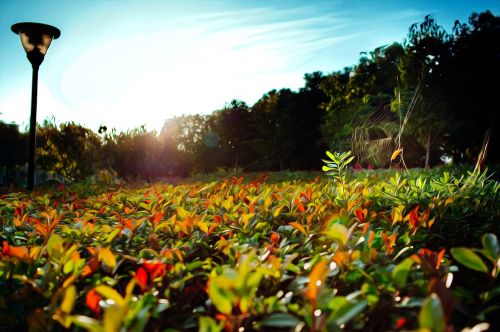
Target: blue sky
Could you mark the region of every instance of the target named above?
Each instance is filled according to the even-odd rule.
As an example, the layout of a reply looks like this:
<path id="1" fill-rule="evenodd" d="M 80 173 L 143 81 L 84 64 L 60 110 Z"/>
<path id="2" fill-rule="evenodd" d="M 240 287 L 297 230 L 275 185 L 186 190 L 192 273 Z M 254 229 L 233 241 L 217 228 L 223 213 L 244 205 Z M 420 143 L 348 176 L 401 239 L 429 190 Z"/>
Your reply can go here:
<path id="1" fill-rule="evenodd" d="M 61 37 L 53 42 L 40 69 L 39 84 L 38 121 L 53 116 L 57 122 L 74 121 L 95 130 L 102 124 L 122 131 L 144 125 L 149 129 L 160 130 L 166 119 L 180 114 L 209 113 L 220 108 L 233 99 L 240 99 L 251 105 L 271 89 L 290 88 L 295 90 L 303 86 L 303 74 L 319 70 L 328 73 L 356 63 L 360 53 L 404 38 L 411 24 L 422 21 L 425 15 L 430 14 L 449 31 L 456 19 L 466 21 L 473 11 L 479 12 L 489 9 L 496 15 L 500 15 L 500 1 L 477 0 L 473 1 L 348 0 L 314 1 L 252 1 L 220 0 L 216 1 L 88 0 L 65 1 L 61 0 L 0 0 L 0 121 L 19 123 L 23 129 L 29 122 L 31 78 L 31 68 L 18 37 L 10 31 L 10 26 L 18 22 L 31 21 L 51 24 L 61 29 Z"/>

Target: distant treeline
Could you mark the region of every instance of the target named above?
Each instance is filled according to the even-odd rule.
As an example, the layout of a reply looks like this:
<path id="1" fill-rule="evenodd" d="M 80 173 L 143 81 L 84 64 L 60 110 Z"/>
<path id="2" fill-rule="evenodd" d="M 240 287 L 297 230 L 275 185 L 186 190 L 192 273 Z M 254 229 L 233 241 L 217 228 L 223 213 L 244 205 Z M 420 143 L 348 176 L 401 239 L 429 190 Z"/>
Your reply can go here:
<path id="1" fill-rule="evenodd" d="M 498 163 L 498 129 L 496 112 L 500 111 L 500 18 L 487 11 L 480 14 L 472 13 L 468 23 L 456 22 L 452 32 L 447 32 L 428 15 L 422 23 L 412 25 L 404 42 L 382 46 L 362 55 L 357 64 L 329 74 L 318 72 L 305 74 L 305 86 L 297 91 L 286 89 L 269 91 L 251 107 L 238 99 L 209 115 L 188 115 L 167 120 L 160 132 L 149 132 L 142 127 L 125 133 L 118 133 L 103 126 L 96 132 L 73 123 L 59 125 L 46 121 L 37 130 L 37 164 L 45 170 L 61 174 L 73 180 L 83 179 L 101 169 L 111 169 L 126 179 L 153 179 L 172 176 L 185 176 L 193 172 L 211 172 L 218 169 L 254 171 L 299 170 L 320 169 L 325 150 L 340 151 L 352 150 L 360 167 L 382 167 L 388 165 L 394 150 L 402 151 L 393 162 L 404 162 L 408 166 L 433 166 L 445 159 L 458 163 L 475 163 L 481 150 L 489 149 L 488 162 Z M 21 134 L 16 126 L 0 123 L 0 166 L 6 177 L 26 162 L 26 134 Z"/>

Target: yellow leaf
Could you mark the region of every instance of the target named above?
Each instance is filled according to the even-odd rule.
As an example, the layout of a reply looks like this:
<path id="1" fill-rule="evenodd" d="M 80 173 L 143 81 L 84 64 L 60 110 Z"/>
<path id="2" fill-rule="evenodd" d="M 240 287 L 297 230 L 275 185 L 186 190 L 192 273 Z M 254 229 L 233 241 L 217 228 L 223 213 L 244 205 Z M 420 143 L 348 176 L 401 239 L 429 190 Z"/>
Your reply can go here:
<path id="1" fill-rule="evenodd" d="M 307 236 L 307 233 L 304 227 L 300 224 L 296 222 L 291 222 L 288 224 L 295 228 L 299 230 L 302 233 Z"/>
<path id="2" fill-rule="evenodd" d="M 230 211 L 231 208 L 233 204 L 233 197 L 231 196 L 225 200 L 222 204 L 222 206 L 227 210 L 225 211 Z"/>
<path id="3" fill-rule="evenodd" d="M 100 285 L 93 289 L 104 297 L 108 299 L 113 300 L 118 306 L 122 306 L 124 304 L 124 300 L 120 294 L 114 289 L 106 285 Z"/>
<path id="4" fill-rule="evenodd" d="M 187 217 L 188 216 L 188 212 L 182 207 L 178 207 L 177 210 L 177 215 L 181 218 L 183 219 Z"/>
<path id="5" fill-rule="evenodd" d="M 115 269 L 116 265 L 116 259 L 115 257 L 109 248 L 105 247 L 106 248 L 100 248 L 98 254 L 98 259 L 108 270 L 112 271 Z"/>
<path id="6" fill-rule="evenodd" d="M 32 246 L 29 251 L 29 257 L 32 259 L 37 259 L 39 256 L 41 251 L 41 247 L 39 246 Z"/>
<path id="7" fill-rule="evenodd" d="M 264 201 L 264 209 L 267 211 L 269 207 L 272 203 L 272 197 L 269 195 Z"/>
<path id="8" fill-rule="evenodd" d="M 276 208 L 276 210 L 275 210 L 273 215 L 275 219 L 276 218 L 279 216 L 279 215 L 281 211 L 285 205 L 281 205 L 280 207 Z"/>
<path id="9" fill-rule="evenodd" d="M 404 206 L 400 205 L 396 207 L 391 211 L 391 215 L 392 223 L 393 225 L 398 222 L 400 222 L 403 220 L 403 216 L 402 212 L 404 208 Z"/>
<path id="10" fill-rule="evenodd" d="M 209 231 L 207 223 L 203 222 L 202 223 L 201 221 L 197 223 L 198 228 L 204 232 L 206 234 L 208 234 Z"/>
<path id="11" fill-rule="evenodd" d="M 63 284 L 63 287 L 67 287 L 72 284 L 72 283 L 76 281 L 77 277 L 75 274 L 73 274 L 65 280 Z"/>
<path id="12" fill-rule="evenodd" d="M 398 149 L 394 151 L 391 157 L 391 161 L 395 159 L 401 154 L 402 150 L 403 149 Z"/>
<path id="13" fill-rule="evenodd" d="M 333 224 L 329 229 L 322 232 L 333 240 L 339 242 L 343 245 L 347 244 L 348 234 L 348 230 L 344 225 L 340 224 Z"/>
<path id="14" fill-rule="evenodd" d="M 104 330 L 108 332 L 116 332 L 120 331 L 125 314 L 125 308 L 115 305 L 111 305 L 105 309 L 104 316 L 103 320 Z"/>
<path id="15" fill-rule="evenodd" d="M 246 227 L 247 223 L 248 224 L 251 219 L 255 217 L 255 213 L 251 213 L 247 214 L 243 214 L 241 217 L 241 219 Z"/>
<path id="16" fill-rule="evenodd" d="M 72 312 L 77 295 L 77 291 L 75 286 L 71 285 L 65 289 L 63 300 L 59 309 L 63 312 L 68 314 Z"/>

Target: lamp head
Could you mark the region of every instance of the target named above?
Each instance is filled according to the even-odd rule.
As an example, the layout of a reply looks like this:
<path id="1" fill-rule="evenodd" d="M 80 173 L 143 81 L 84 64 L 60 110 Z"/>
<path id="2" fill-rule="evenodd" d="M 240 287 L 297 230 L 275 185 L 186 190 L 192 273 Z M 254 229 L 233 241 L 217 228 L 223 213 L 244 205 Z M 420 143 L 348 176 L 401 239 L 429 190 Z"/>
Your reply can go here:
<path id="1" fill-rule="evenodd" d="M 11 30 L 20 36 L 21 42 L 27 54 L 28 58 L 33 65 L 39 65 L 43 60 L 44 55 L 46 54 L 52 40 L 59 38 L 61 31 L 55 27 L 45 24 L 28 22 L 12 24 Z"/>

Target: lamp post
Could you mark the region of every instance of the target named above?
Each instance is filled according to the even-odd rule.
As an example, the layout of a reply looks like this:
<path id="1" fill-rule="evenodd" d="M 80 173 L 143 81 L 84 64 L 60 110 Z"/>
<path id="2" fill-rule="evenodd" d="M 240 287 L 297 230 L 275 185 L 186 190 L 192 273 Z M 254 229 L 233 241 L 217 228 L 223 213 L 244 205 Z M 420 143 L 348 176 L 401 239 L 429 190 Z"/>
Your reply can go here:
<path id="1" fill-rule="evenodd" d="M 61 31 L 55 27 L 39 23 L 25 22 L 12 25 L 11 30 L 20 36 L 22 45 L 26 52 L 28 59 L 32 65 L 33 70 L 32 83 L 32 91 L 31 108 L 30 123 L 29 140 L 28 163 L 27 189 L 31 191 L 34 187 L 35 161 L 36 133 L 37 90 L 38 82 L 38 70 L 53 39 L 59 38 Z"/>

